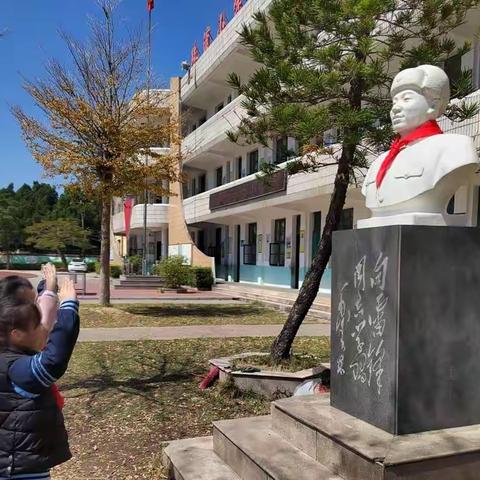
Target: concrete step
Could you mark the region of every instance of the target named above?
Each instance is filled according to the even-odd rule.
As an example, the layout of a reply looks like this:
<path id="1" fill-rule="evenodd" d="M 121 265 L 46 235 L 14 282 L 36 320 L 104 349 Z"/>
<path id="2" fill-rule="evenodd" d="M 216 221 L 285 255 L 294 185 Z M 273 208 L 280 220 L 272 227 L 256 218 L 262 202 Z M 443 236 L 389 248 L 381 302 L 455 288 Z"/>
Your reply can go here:
<path id="1" fill-rule="evenodd" d="M 347 480 L 356 480 L 365 479 L 378 480 L 383 479 L 383 468 L 380 462 L 384 459 L 387 453 L 386 449 L 390 446 L 392 435 L 336 409 L 330 406 L 330 394 L 295 397 L 274 401 L 271 406 L 272 430 L 283 439 L 326 467 L 331 471 Z"/>
<path id="2" fill-rule="evenodd" d="M 168 480 L 242 480 L 213 452 L 213 445 L 212 436 L 173 441 L 163 450 L 163 464 L 166 468 L 168 473 Z"/>
<path id="3" fill-rule="evenodd" d="M 285 293 L 281 292 L 273 292 L 269 290 L 261 291 L 262 290 L 236 288 L 228 286 L 220 286 L 216 285 L 215 289 L 220 292 L 226 292 L 240 296 L 251 298 L 267 299 L 273 301 L 277 301 L 292 306 L 298 296 L 287 290 Z M 317 307 L 326 311 L 330 311 L 330 303 L 320 299 L 316 299 L 313 305 L 317 306 Z"/>
<path id="4" fill-rule="evenodd" d="M 236 298 L 258 302 L 266 306 L 285 313 L 289 312 L 294 302 L 289 300 L 284 300 L 274 297 L 266 297 L 258 295 L 252 295 L 249 293 L 241 293 L 235 292 L 234 294 Z M 315 318 L 326 320 L 330 320 L 330 308 L 323 305 L 314 303 L 309 311 L 308 316 Z M 222 290 L 215 287 L 215 291 L 227 295 L 232 295 L 233 291 Z"/>
<path id="5" fill-rule="evenodd" d="M 271 416 L 266 416 L 214 422 L 213 441 L 215 453 L 243 480 L 342 480 L 339 476 L 333 474 L 326 468 L 290 444 L 276 433 L 271 430 Z"/>

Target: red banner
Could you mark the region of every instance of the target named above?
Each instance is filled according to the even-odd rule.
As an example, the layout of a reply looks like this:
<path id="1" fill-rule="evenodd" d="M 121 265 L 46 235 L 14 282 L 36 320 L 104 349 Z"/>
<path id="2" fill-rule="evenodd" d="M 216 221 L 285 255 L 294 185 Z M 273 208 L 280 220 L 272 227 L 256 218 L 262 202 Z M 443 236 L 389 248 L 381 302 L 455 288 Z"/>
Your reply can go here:
<path id="1" fill-rule="evenodd" d="M 147 9 L 149 12 L 153 10 L 154 8 L 154 0 L 147 0 Z"/>
<path id="2" fill-rule="evenodd" d="M 200 56 L 198 47 L 196 42 L 195 41 L 191 54 L 191 64 L 192 66 L 198 61 L 199 57 Z"/>
<path id="3" fill-rule="evenodd" d="M 227 19 L 225 13 L 222 12 L 219 17 L 218 25 L 217 36 L 224 30 L 227 24 Z"/>
<path id="4" fill-rule="evenodd" d="M 242 0 L 234 0 L 234 15 L 235 15 L 240 11 L 243 6 L 243 4 Z"/>
<path id="5" fill-rule="evenodd" d="M 204 32 L 203 41 L 203 51 L 205 52 L 208 48 L 209 47 L 213 40 L 211 32 L 211 28 L 209 25 Z"/>
<path id="6" fill-rule="evenodd" d="M 131 219 L 133 204 L 133 198 L 129 198 L 124 201 L 124 213 L 125 233 L 127 238 L 128 238 L 130 227 Z"/>

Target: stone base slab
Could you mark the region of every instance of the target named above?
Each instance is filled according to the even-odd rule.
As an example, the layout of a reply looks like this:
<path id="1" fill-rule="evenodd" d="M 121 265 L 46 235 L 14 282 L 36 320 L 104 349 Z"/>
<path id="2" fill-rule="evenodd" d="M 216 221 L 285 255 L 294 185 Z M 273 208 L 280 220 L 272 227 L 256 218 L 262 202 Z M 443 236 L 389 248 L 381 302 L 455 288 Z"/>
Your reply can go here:
<path id="1" fill-rule="evenodd" d="M 347 480 L 472 480 L 480 478 L 480 426 L 477 425 L 397 436 L 393 435 L 337 409 L 330 405 L 329 395 L 297 397 L 272 402 L 272 430 L 291 444 L 316 460 L 332 472 Z"/>

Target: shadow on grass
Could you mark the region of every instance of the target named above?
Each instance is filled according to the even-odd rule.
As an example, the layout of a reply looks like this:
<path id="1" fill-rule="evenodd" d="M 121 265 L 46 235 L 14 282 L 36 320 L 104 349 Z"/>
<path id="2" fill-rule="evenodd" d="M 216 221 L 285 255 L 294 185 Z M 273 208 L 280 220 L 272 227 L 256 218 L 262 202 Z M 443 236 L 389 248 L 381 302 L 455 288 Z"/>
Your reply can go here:
<path id="1" fill-rule="evenodd" d="M 167 384 L 182 383 L 190 381 L 202 372 L 194 371 L 192 364 L 186 360 L 169 364 L 165 356 L 159 356 L 153 365 L 144 358 L 138 359 L 129 364 L 129 368 L 125 370 L 114 369 L 106 363 L 104 358 L 96 358 L 96 371 L 93 375 L 73 381 L 62 383 L 61 391 L 65 393 L 79 389 L 87 390 L 81 393 L 74 393 L 68 398 L 76 398 L 89 396 L 91 402 L 98 395 L 114 391 L 142 397 L 154 403 L 162 403 L 154 396 L 157 391 Z M 141 373 L 142 370 L 156 373 L 148 375 L 146 371 L 144 377 Z"/>
<path id="2" fill-rule="evenodd" d="M 233 317 L 259 315 L 263 315 L 270 311 L 261 306 L 253 305 L 198 305 L 194 304 L 176 305 L 132 305 L 118 306 L 118 308 L 130 314 L 147 316 L 152 317 L 167 317 L 171 316 L 178 317 L 197 317 L 201 316 L 208 317 L 215 317 L 219 316 L 226 317 Z"/>

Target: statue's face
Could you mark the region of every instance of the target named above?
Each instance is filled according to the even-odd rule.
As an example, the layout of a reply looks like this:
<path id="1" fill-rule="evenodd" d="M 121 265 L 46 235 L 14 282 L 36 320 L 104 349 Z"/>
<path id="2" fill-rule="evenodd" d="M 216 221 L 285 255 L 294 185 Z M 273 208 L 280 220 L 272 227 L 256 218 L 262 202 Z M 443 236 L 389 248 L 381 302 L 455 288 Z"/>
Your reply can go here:
<path id="1" fill-rule="evenodd" d="M 409 133 L 427 121 L 432 119 L 434 115 L 434 110 L 429 104 L 426 97 L 415 91 L 407 89 L 399 92 L 392 99 L 393 105 L 390 114 L 394 131 L 403 136 Z"/>

